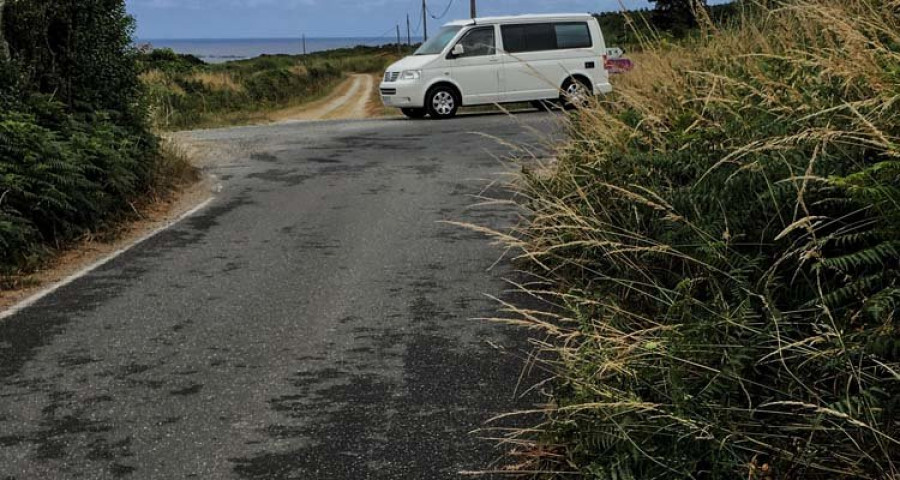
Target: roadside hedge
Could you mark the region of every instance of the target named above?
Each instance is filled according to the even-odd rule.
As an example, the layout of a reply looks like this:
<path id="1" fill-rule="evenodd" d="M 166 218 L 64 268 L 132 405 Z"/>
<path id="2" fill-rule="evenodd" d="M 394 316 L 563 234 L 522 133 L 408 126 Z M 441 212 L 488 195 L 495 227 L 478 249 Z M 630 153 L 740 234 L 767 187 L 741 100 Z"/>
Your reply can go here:
<path id="1" fill-rule="evenodd" d="M 160 156 L 157 139 L 149 130 L 142 88 L 137 76 L 137 62 L 131 43 L 133 20 L 126 14 L 123 0 L 21 0 L 7 4 L 3 17 L 5 34 L 11 51 L 9 62 L 0 61 L 0 238 L 0 273 L 7 277 L 39 266 L 49 253 L 86 234 L 106 227 L 134 210 L 133 204 L 149 193 L 159 179 L 155 175 Z"/>

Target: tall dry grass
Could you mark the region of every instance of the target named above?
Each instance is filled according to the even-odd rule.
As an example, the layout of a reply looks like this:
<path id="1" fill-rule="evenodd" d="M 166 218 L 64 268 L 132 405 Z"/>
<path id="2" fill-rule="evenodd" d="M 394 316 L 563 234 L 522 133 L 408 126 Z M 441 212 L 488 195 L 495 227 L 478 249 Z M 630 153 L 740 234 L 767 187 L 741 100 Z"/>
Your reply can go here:
<path id="1" fill-rule="evenodd" d="M 243 90 L 243 85 L 241 85 L 240 80 L 235 78 L 230 72 L 196 72 L 188 77 L 188 81 L 201 83 L 203 86 L 212 91 L 219 91 L 238 92 Z M 291 71 L 297 75 L 306 75 L 304 70 Z"/>
<path id="2" fill-rule="evenodd" d="M 540 331 L 539 364 L 554 376 L 541 425 L 508 434 L 504 440 L 521 463 L 512 470 L 541 478 L 644 479 L 900 479 L 900 76 L 900 2 L 893 0 L 791 0 L 746 4 L 739 26 L 720 29 L 706 22 L 702 35 L 680 44 L 645 43 L 634 73 L 619 79 L 614 96 L 573 116 L 556 165 L 526 170 L 519 189 L 530 222 L 499 239 L 518 250 L 540 281 L 523 288 L 551 303 L 543 312 L 507 305 L 506 321 Z"/>

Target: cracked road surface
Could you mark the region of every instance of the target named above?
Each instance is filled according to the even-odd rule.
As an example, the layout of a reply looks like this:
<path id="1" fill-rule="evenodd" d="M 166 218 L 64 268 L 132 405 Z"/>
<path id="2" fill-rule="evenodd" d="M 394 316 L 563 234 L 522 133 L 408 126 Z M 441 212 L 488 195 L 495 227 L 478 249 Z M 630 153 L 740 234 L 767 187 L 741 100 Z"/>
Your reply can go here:
<path id="1" fill-rule="evenodd" d="M 498 351 L 492 344 L 518 354 L 527 348 L 518 331 L 472 318 L 495 316 L 498 306 L 483 294 L 503 295 L 511 267 L 497 259 L 504 253 L 483 236 L 440 222 L 448 219 L 502 228 L 515 220 L 515 213 L 501 204 L 469 209 L 486 185 L 510 168 L 497 159 L 511 151 L 498 140 L 535 145 L 545 140 L 530 131 L 555 131 L 551 115 L 536 114 L 469 116 L 445 122 L 393 120 L 275 125 L 185 133 L 183 137 L 217 148 L 207 155 L 205 168 L 223 184 L 212 205 L 0 324 L 0 479 L 102 478 L 317 479 L 460 479 L 459 471 L 491 468 L 501 450 L 470 433 L 494 415 L 529 406 L 514 395 L 522 360 Z"/>

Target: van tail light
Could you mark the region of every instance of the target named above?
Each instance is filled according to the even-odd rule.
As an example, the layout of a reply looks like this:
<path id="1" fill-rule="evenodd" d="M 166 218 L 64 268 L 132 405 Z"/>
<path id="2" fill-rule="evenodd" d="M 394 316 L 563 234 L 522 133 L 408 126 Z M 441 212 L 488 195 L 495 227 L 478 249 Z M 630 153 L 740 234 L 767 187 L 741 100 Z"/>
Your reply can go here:
<path id="1" fill-rule="evenodd" d="M 602 55 L 602 56 L 603 65 L 605 69 L 609 69 L 609 60 L 607 54 Z"/>

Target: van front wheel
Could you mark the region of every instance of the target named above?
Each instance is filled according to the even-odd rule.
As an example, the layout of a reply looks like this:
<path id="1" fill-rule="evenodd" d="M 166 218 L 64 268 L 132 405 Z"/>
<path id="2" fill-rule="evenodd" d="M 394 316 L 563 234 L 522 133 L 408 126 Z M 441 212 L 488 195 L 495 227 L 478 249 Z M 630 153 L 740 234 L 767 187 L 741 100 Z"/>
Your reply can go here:
<path id="1" fill-rule="evenodd" d="M 452 88 L 445 86 L 438 86 L 429 91 L 426 97 L 426 107 L 430 116 L 434 119 L 447 119 L 455 116 L 459 108 L 460 101 L 457 94 Z"/>
<path id="2" fill-rule="evenodd" d="M 405 116 L 411 119 L 423 119 L 427 115 L 427 111 L 423 108 L 402 108 L 401 111 Z"/>

